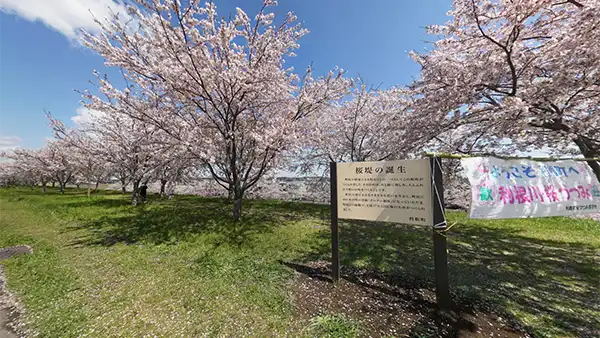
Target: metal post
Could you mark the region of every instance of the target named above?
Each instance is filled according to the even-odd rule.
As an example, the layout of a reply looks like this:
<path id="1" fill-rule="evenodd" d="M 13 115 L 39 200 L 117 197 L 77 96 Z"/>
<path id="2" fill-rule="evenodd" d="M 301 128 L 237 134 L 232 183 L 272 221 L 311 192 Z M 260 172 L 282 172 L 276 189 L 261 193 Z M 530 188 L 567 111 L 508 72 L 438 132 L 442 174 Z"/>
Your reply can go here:
<path id="1" fill-rule="evenodd" d="M 339 282 L 340 276 L 339 251 L 339 243 L 338 220 L 338 206 L 337 183 L 337 164 L 334 162 L 330 162 L 330 196 L 331 218 L 331 238 L 332 260 L 332 279 L 334 283 Z"/>
<path id="2" fill-rule="evenodd" d="M 442 310 L 448 310 L 451 306 L 451 302 L 449 290 L 449 284 L 448 261 L 446 236 L 439 232 L 447 227 L 444 215 L 444 199 L 443 190 L 442 171 L 440 158 L 436 157 L 430 157 L 433 182 L 432 181 L 433 210 L 433 222 L 434 226 L 433 233 L 434 258 L 435 272 L 436 296 L 438 307 Z"/>

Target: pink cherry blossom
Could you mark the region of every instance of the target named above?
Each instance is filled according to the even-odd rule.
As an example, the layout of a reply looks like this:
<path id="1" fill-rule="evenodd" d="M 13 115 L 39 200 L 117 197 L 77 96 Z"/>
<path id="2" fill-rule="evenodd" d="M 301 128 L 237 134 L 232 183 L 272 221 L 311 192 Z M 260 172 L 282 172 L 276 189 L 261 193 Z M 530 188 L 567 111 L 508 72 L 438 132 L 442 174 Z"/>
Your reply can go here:
<path id="1" fill-rule="evenodd" d="M 296 16 L 290 12 L 278 23 L 271 8 L 277 2 L 267 1 L 253 20 L 239 7 L 231 19 L 220 19 L 213 2 L 190 1 L 186 6 L 175 0 L 137 0 L 137 6 L 130 7 L 129 14 L 140 24 L 135 32 L 115 17 L 104 22 L 98 21 L 102 29 L 101 37 L 84 33 L 83 43 L 106 59 L 106 65 L 122 68 L 140 97 L 156 103 L 157 109 L 143 111 L 134 109 L 126 111 L 132 116 L 163 130 L 171 142 L 183 145 L 218 184 L 234 196 L 234 219 L 240 219 L 243 195 L 281 160 L 281 154 L 301 140 L 298 131 L 301 120 L 328 106 L 331 101 L 341 98 L 347 91 L 350 81 L 342 77 L 342 70 L 335 69 L 323 78 L 313 79 L 311 68 L 301 76 L 285 65 L 285 59 L 294 55 L 294 50 L 299 47 L 298 40 L 308 32 L 298 24 Z M 127 91 L 119 91 L 104 80 L 101 91 L 118 97 L 130 95 Z M 89 96 L 95 108 L 106 112 L 100 100 Z"/>
<path id="2" fill-rule="evenodd" d="M 455 136 L 451 148 L 512 153 L 547 146 L 564 153 L 575 147 L 585 158 L 597 157 L 600 153 L 600 38 L 600 1 L 519 0 L 515 1 L 481 0 L 454 0 L 452 10 L 448 13 L 454 18 L 443 26 L 430 26 L 429 33 L 440 36 L 432 51 L 424 54 L 410 53 L 422 67 L 420 78 L 412 86 L 414 96 L 417 100 L 414 109 L 433 122 L 442 124 L 447 131 L 439 137 L 445 139 Z M 600 163 L 590 160 L 589 164 L 600 178 Z"/>

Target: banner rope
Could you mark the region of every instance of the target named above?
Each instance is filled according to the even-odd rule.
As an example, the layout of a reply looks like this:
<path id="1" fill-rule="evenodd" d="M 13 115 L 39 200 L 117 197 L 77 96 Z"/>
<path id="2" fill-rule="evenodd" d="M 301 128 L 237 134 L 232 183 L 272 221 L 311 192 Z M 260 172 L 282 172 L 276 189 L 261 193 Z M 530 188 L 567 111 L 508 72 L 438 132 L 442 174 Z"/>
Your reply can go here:
<path id="1" fill-rule="evenodd" d="M 443 221 L 439 223 L 433 225 L 433 228 L 437 230 L 442 229 L 446 229 L 447 227 L 447 222 L 445 210 L 443 202 L 441 200 L 440 194 L 437 188 L 436 181 L 435 183 L 435 178 L 436 168 L 439 167 L 441 168 L 441 164 L 439 158 L 435 156 L 435 152 L 434 154 L 434 160 L 436 161 L 436 165 L 433 166 L 433 170 L 431 174 L 431 181 L 433 185 L 436 198 L 442 212 L 443 217 Z"/>
<path id="2" fill-rule="evenodd" d="M 585 158 L 581 157 L 543 157 L 521 156 L 504 156 L 492 153 L 484 153 L 462 154 L 456 154 L 429 152 L 425 152 L 424 155 L 426 157 L 434 157 L 439 158 L 458 159 L 478 157 L 493 157 L 501 159 L 510 160 L 529 160 L 541 162 L 560 161 L 568 160 L 579 161 L 600 161 L 600 157 Z"/>
<path id="3" fill-rule="evenodd" d="M 443 217 L 443 221 L 439 223 L 433 225 L 433 229 L 441 235 L 445 236 L 444 232 L 448 232 L 451 228 L 459 222 L 455 222 L 448 226 L 444 204 L 441 199 L 440 194 L 435 183 L 435 171 L 437 167 L 441 168 L 440 158 L 433 152 L 433 157 L 438 164 L 433 166 L 433 170 L 431 174 L 431 179 L 434 189 L 437 201 L 439 205 L 442 212 Z"/>

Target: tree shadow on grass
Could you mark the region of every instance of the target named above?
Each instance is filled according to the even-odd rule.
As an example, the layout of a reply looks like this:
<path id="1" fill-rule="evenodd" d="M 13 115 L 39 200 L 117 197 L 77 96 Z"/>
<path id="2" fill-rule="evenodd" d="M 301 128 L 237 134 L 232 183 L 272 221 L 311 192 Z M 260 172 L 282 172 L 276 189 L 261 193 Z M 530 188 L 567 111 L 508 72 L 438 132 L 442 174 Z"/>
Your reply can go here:
<path id="1" fill-rule="evenodd" d="M 80 207 L 91 207 L 112 208 L 121 207 L 130 205 L 131 201 L 130 199 L 125 197 L 116 199 L 114 198 L 109 199 L 100 197 L 100 198 L 94 196 L 90 198 L 82 198 L 76 201 L 68 203 L 60 203 L 60 205 L 65 205 L 69 207 L 79 208 Z"/>
<path id="2" fill-rule="evenodd" d="M 527 317 L 526 329 L 536 335 L 591 337 L 598 336 L 600 330 L 600 249 L 590 245 L 529 238 L 522 236 L 515 230 L 459 224 L 447 233 L 448 241 L 451 292 L 456 303 L 477 303 L 505 316 L 511 313 Z M 408 290 L 419 288 L 434 290 L 434 278 L 431 230 L 409 226 L 356 221 L 342 221 L 340 231 L 340 263 L 347 268 L 364 267 L 373 271 L 373 277 Z M 330 260 L 329 228 L 319 233 L 321 246 L 298 261 Z M 351 273 L 344 276 L 349 282 L 360 283 Z"/>
<path id="3" fill-rule="evenodd" d="M 422 228 L 404 225 L 394 225 L 355 220 L 340 220 L 340 265 L 348 267 L 367 267 L 376 271 L 386 272 L 386 276 L 403 281 L 403 284 L 417 288 L 434 286 L 433 280 L 428 277 L 433 275 L 433 260 L 430 235 Z M 330 260 L 330 230 L 327 228 L 317 234 L 320 241 L 308 240 L 312 242 L 324 243 L 304 256 L 299 261 Z"/>
<path id="4" fill-rule="evenodd" d="M 323 220 L 329 217 L 329 205 L 318 204 L 307 202 L 294 202 L 277 200 L 259 199 L 247 201 L 250 209 L 260 212 L 275 213 L 286 220 L 300 220 L 309 218 L 314 219 L 319 219 Z"/>
<path id="5" fill-rule="evenodd" d="M 134 207 L 128 206 L 126 199 L 114 199 L 92 198 L 75 201 L 68 204 L 71 208 L 86 207 L 98 207 L 105 211 L 102 216 L 89 219 L 89 215 L 82 217 L 77 224 L 66 229 L 68 231 L 87 229 L 72 244 L 76 246 L 89 245 L 111 246 L 118 243 L 131 244 L 142 242 L 154 244 L 176 243 L 195 235 L 202 234 L 214 236 L 213 241 L 217 244 L 250 245 L 252 236 L 270 232 L 292 218 L 301 218 L 313 212 L 309 205 L 302 210 L 290 211 L 285 204 L 261 201 L 244 201 L 242 220 L 238 222 L 232 222 L 232 204 L 225 199 L 215 198 L 202 198 L 195 196 L 178 196 L 171 200 L 161 198 L 157 195 L 151 195 L 145 204 Z"/>
<path id="6" fill-rule="evenodd" d="M 280 263 L 309 278 L 296 278 L 294 292 L 295 306 L 298 316 L 312 318 L 326 313 L 342 314 L 362 323 L 367 331 L 362 333 L 371 336 L 387 336 L 391 334 L 414 337 L 453 337 L 472 336 L 468 333 L 480 333 L 475 336 L 487 336 L 491 333 L 501 337 L 524 337 L 522 331 L 514 321 L 498 318 L 482 305 L 466 299 L 459 299 L 451 311 L 440 311 L 436 304 L 432 290 L 421 289 L 394 276 L 370 269 L 362 269 L 345 266 L 341 269 L 342 280 L 334 287 L 330 278 L 331 265 L 322 261 L 303 264 L 279 261 Z"/>
<path id="7" fill-rule="evenodd" d="M 105 201 L 115 201 L 114 196 L 122 197 L 119 201 L 126 201 L 125 195 L 121 195 L 119 192 L 111 191 L 105 191 L 101 190 L 94 192 L 92 189 L 91 196 L 87 199 L 87 189 L 66 188 L 64 193 L 60 193 L 59 189 L 48 187 L 46 192 L 41 192 L 41 187 L 37 187 L 32 190 L 27 188 L 4 188 L 0 189 L 0 195 L 8 200 L 17 201 L 27 200 L 42 204 L 49 207 L 60 208 L 64 207 L 65 205 L 76 206 L 85 206 L 85 201 L 103 199 L 107 196 L 111 196 L 111 198 Z M 68 200 L 81 199 L 82 204 L 74 203 L 69 203 Z"/>
<path id="8" fill-rule="evenodd" d="M 525 313 L 534 317 L 534 332 L 554 336 L 562 336 L 566 333 L 579 337 L 597 337 L 600 333 L 600 249 L 590 245 L 528 238 L 519 235 L 517 231 L 480 227 L 466 227 L 450 235 L 450 267 L 451 283 L 455 283 L 457 292 L 467 296 L 489 299 L 513 311 Z"/>

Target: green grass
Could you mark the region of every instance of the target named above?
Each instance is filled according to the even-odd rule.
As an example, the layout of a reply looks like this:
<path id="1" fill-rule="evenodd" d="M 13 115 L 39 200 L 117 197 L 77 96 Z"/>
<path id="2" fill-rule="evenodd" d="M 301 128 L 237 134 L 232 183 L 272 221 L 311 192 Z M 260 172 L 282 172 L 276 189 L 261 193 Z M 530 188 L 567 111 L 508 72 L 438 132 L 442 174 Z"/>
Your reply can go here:
<path id="1" fill-rule="evenodd" d="M 308 325 L 308 330 L 312 336 L 326 338 L 340 338 L 355 337 L 359 335 L 360 329 L 360 324 L 353 321 L 340 315 L 323 315 L 312 318 L 309 327 Z"/>
<path id="2" fill-rule="evenodd" d="M 282 263 L 329 259 L 328 206 L 270 201 L 247 201 L 244 205 L 244 220 L 237 224 L 230 221 L 231 207 L 224 200 L 185 196 L 164 200 L 151 196 L 148 204 L 136 208 L 129 206 L 127 197 L 114 193 L 100 193 L 87 198 L 84 191 L 69 190 L 63 196 L 51 189 L 46 196 L 37 191 L 10 188 L 0 190 L 0 247 L 29 243 L 36 250 L 33 255 L 15 257 L 3 262 L 10 288 L 20 296 L 27 310 L 26 318 L 30 327 L 46 337 L 181 336 L 237 336 L 310 335 L 355 336 L 359 328 L 358 324 L 333 315 L 304 321 L 295 315 L 290 294 L 293 271 Z M 463 213 L 450 212 L 450 223 L 457 222 L 448 233 L 451 288 L 457 299 L 473 299 L 492 304 L 497 310 L 516 317 L 527 330 L 540 337 L 571 337 L 592 336 L 600 330 L 600 224 L 593 221 L 562 218 L 486 221 L 469 220 Z M 430 232 L 424 228 L 347 221 L 341 223 L 341 259 L 344 266 L 370 267 L 398 277 L 397 282 L 407 286 L 433 288 L 433 269 Z"/>

